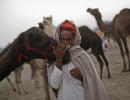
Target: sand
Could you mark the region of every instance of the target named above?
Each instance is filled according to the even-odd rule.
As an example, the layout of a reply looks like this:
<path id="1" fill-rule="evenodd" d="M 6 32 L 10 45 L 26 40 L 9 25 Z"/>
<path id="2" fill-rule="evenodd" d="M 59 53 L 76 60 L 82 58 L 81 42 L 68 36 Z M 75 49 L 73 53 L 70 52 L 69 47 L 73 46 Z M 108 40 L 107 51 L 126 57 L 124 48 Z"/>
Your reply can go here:
<path id="1" fill-rule="evenodd" d="M 119 48 L 112 48 L 105 52 L 107 58 L 109 62 L 109 66 L 112 78 L 110 79 L 107 78 L 107 71 L 105 66 L 104 65 L 103 76 L 103 82 L 105 86 L 107 91 L 110 98 L 110 100 L 130 100 L 130 72 L 122 73 L 123 65 L 120 53 Z M 15 92 L 13 92 L 13 91 L 6 79 L 5 79 L 1 82 L 0 83 L 0 100 L 45 100 L 44 97 L 44 93 L 42 83 L 42 78 L 40 78 L 40 87 L 39 89 L 35 89 L 34 80 L 31 80 L 31 77 L 29 65 L 25 64 L 24 66 L 24 70 L 22 75 L 23 85 L 26 90 L 29 93 L 20 96 Z M 96 59 L 95 58 L 91 53 L 90 55 L 93 60 L 95 65 L 96 65 L 97 72 L 99 73 L 99 64 L 98 64 Z M 13 82 L 13 84 L 15 84 L 14 79 L 14 75 L 12 72 L 10 76 Z M 53 96 L 52 92 L 51 92 L 53 100 L 55 100 L 54 96 Z M 127 44 L 130 44 L 130 40 L 129 43 Z M 126 63 L 128 64 L 128 62 Z M 126 66 L 128 67 L 128 65 Z"/>

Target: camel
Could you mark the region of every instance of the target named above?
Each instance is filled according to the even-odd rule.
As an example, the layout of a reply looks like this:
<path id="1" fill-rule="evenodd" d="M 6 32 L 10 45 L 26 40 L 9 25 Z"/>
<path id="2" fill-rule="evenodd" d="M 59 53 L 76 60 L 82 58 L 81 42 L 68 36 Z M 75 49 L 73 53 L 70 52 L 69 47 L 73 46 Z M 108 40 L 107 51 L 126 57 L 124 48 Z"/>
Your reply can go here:
<path id="1" fill-rule="evenodd" d="M 121 10 L 119 14 L 116 15 L 111 23 L 111 25 L 110 23 L 108 27 L 104 22 L 103 22 L 101 14 L 97 8 L 95 9 L 88 8 L 87 10 L 90 14 L 94 16 L 97 22 L 97 24 L 101 31 L 102 31 L 107 34 L 108 34 L 113 37 L 113 38 L 117 43 L 120 49 L 121 56 L 123 61 L 123 66 L 124 64 L 122 72 L 130 71 L 130 58 L 129 51 L 127 43 L 127 38 L 129 34 L 130 36 L 130 9 L 125 8 Z M 126 54 L 128 61 L 129 67 L 127 70 L 125 55 Z M 124 45 L 124 49 L 123 51 L 123 47 Z"/>
<path id="2" fill-rule="evenodd" d="M 86 50 L 90 48 L 92 49 L 92 55 L 93 53 L 100 65 L 100 77 L 102 80 L 103 65 L 104 65 L 103 61 L 103 59 L 107 68 L 108 74 L 108 78 L 111 78 L 111 75 L 109 69 L 109 65 L 104 53 L 102 46 L 102 41 L 100 37 L 94 32 L 91 30 L 86 26 L 80 26 L 79 29 L 79 31 L 81 35 L 81 44 L 80 44 L 83 49 Z"/>
<path id="3" fill-rule="evenodd" d="M 51 61 L 52 63 L 55 59 L 55 58 L 54 54 L 53 49 L 56 45 L 57 44 L 55 40 L 52 38 L 47 36 L 47 35 L 44 31 L 39 28 L 35 27 L 32 27 L 26 31 L 21 33 L 11 44 L 6 52 L 2 57 L 0 60 L 0 81 L 1 81 L 5 78 L 13 71 L 17 68 L 21 66 L 23 63 L 28 62 L 32 59 L 47 59 L 49 64 Z M 45 98 L 46 100 L 50 100 L 49 91 L 47 91 L 48 89 L 48 84 L 47 71 L 47 67 L 48 66 L 44 67 L 44 71 L 43 75 L 46 80 L 45 81 L 45 88 L 44 88 L 46 92 L 46 96 Z"/>
<path id="4" fill-rule="evenodd" d="M 34 78 L 35 82 L 35 87 L 36 89 L 40 87 L 39 84 L 39 77 L 38 72 L 40 72 L 40 74 L 43 78 L 44 77 L 43 74 L 44 70 L 44 66 L 46 66 L 46 65 L 43 59 L 32 59 L 27 63 L 29 64 L 31 69 L 31 75 L 33 80 Z M 15 80 L 17 88 L 17 90 L 13 85 L 13 83 L 12 83 L 10 78 L 8 77 L 7 76 L 7 81 L 8 81 L 14 92 L 18 92 L 19 95 L 24 94 L 26 94 L 27 93 L 24 88 L 22 84 L 21 75 L 22 75 L 23 67 L 22 65 L 21 67 L 20 67 L 15 70 L 14 69 Z M 52 24 L 52 16 L 48 17 L 43 16 L 45 17 L 43 17 L 43 22 L 41 23 L 39 23 L 39 28 L 40 28 L 46 33 L 47 33 L 48 36 L 54 37 L 54 32 L 55 30 Z M 43 84 L 45 84 L 44 81 L 43 79 Z"/>

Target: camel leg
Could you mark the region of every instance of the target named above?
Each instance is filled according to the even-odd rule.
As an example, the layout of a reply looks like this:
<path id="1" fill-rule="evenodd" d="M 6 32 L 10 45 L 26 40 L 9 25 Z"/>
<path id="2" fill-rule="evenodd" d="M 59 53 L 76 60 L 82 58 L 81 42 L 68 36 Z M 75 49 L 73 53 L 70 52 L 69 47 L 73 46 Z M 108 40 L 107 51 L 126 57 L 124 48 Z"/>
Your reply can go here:
<path id="1" fill-rule="evenodd" d="M 22 84 L 19 82 L 21 82 L 21 78 L 20 75 L 17 75 L 22 73 L 19 73 L 18 69 L 19 71 L 19 68 L 18 68 L 14 71 L 15 75 L 15 81 L 17 86 L 18 94 L 21 95 L 20 85 L 18 84 Z"/>
<path id="2" fill-rule="evenodd" d="M 125 57 L 123 49 L 121 42 L 122 41 L 118 39 L 116 40 L 118 45 L 120 49 L 121 54 L 123 61 L 124 66 L 122 72 L 126 72 L 127 70 L 126 71 L 126 66 Z"/>
<path id="3" fill-rule="evenodd" d="M 36 89 L 40 88 L 39 83 L 39 79 L 37 66 L 38 66 L 36 61 L 34 59 L 32 63 L 30 63 L 31 72 L 32 76 L 31 74 L 32 77 L 35 81 L 35 87 Z"/>
<path id="4" fill-rule="evenodd" d="M 103 66 L 103 62 L 99 55 L 98 54 L 94 54 L 96 58 L 100 65 L 100 78 L 102 79 Z"/>
<path id="5" fill-rule="evenodd" d="M 115 40 L 111 40 L 113 41 L 113 47 L 116 48 L 118 47 L 116 41 Z"/>
<path id="6" fill-rule="evenodd" d="M 44 64 L 43 67 L 43 81 L 45 93 L 45 100 L 52 100 L 50 99 L 49 90 L 49 86 L 47 72 L 47 64 Z"/>
<path id="7" fill-rule="evenodd" d="M 127 37 L 123 38 L 122 39 L 124 46 L 127 58 L 128 58 L 129 67 L 128 71 L 130 71 L 130 59 L 128 46 L 126 38 Z"/>
<path id="8" fill-rule="evenodd" d="M 34 79 L 34 75 L 35 77 L 34 72 L 34 68 L 33 64 L 29 63 L 31 71 L 31 79 Z"/>
<path id="9" fill-rule="evenodd" d="M 16 92 L 16 90 L 14 86 L 9 77 L 6 78 L 9 83 L 11 86 L 14 92 Z"/>
<path id="10" fill-rule="evenodd" d="M 105 64 L 107 68 L 108 74 L 108 78 L 111 78 L 111 75 L 109 69 L 109 65 L 107 60 L 103 51 L 102 50 L 101 55 L 102 57 L 105 62 Z"/>
<path id="11" fill-rule="evenodd" d="M 26 94 L 27 93 L 23 87 L 22 84 L 21 75 L 22 77 L 23 66 L 20 67 L 15 70 L 15 80 L 16 82 L 19 95 Z"/>
<path id="12" fill-rule="evenodd" d="M 40 88 L 39 81 L 38 69 L 36 68 L 34 68 L 35 72 L 34 70 L 34 74 L 35 86 L 36 89 Z"/>
<path id="13" fill-rule="evenodd" d="M 111 48 L 117 48 L 117 46 L 116 41 L 115 41 L 112 39 L 108 39 L 108 41 L 110 45 Z"/>

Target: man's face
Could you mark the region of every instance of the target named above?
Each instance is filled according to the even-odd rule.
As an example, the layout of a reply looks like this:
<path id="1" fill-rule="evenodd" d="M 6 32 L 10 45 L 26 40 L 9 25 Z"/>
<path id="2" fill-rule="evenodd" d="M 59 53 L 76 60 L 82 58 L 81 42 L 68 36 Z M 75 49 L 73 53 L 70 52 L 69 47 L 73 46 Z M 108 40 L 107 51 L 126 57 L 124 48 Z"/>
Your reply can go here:
<path id="1" fill-rule="evenodd" d="M 69 45 L 71 45 L 71 47 L 74 43 L 74 34 L 70 33 L 72 32 L 66 31 L 62 31 L 60 37 L 60 43 L 66 45 L 64 46 Z"/>

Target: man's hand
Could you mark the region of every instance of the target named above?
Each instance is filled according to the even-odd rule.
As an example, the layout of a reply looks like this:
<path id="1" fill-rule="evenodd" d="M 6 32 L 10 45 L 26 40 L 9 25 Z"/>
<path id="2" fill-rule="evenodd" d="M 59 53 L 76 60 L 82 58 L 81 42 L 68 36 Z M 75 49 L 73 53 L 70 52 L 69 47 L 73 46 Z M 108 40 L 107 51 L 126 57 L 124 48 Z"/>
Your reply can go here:
<path id="1" fill-rule="evenodd" d="M 71 76 L 82 81 L 83 79 L 83 77 L 79 68 L 77 67 L 75 68 L 74 68 L 71 70 L 70 71 Z"/>
<path id="2" fill-rule="evenodd" d="M 64 57 L 66 50 L 64 45 L 63 44 L 59 44 L 56 49 L 55 51 L 56 61 L 56 65 L 61 71 L 62 69 L 62 61 Z"/>

